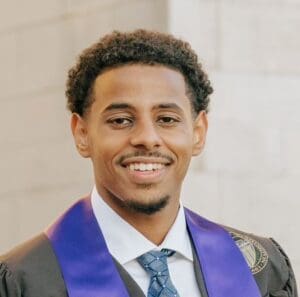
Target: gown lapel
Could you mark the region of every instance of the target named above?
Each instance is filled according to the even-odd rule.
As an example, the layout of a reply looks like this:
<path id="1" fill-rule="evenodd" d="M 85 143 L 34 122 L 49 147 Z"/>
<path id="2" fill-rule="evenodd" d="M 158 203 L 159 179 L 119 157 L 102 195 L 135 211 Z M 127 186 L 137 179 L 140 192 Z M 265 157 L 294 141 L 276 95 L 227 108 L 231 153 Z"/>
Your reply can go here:
<path id="1" fill-rule="evenodd" d="M 139 292 L 140 296 L 144 297 L 142 293 L 137 290 L 135 281 L 130 282 L 130 277 L 118 266 L 109 252 L 102 233 L 93 212 L 90 197 L 79 201 L 75 204 L 45 232 L 50 241 L 60 266 L 69 297 L 107 297 L 129 297 L 134 293 Z M 187 227 L 195 249 L 198 271 L 199 288 L 210 297 L 222 297 L 226 296 L 235 297 L 257 297 L 261 296 L 250 270 L 242 255 L 229 233 L 218 225 L 206 220 L 185 208 Z M 129 284 L 128 289 L 123 283 Z"/>
<path id="2" fill-rule="evenodd" d="M 261 295 L 254 278 L 241 252 L 228 232 L 219 225 L 209 221 L 189 210 L 185 209 L 186 220 L 189 233 L 196 251 L 198 263 L 201 268 L 207 292 L 209 297 L 222 297 L 226 296 L 235 297 L 260 297 Z"/>

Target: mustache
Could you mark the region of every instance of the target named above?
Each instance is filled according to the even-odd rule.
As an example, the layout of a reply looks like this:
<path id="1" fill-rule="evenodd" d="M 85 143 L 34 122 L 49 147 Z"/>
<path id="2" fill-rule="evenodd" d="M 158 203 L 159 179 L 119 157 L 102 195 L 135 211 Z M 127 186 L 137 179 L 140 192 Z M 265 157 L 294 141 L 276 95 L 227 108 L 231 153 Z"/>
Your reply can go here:
<path id="1" fill-rule="evenodd" d="M 127 158 L 138 157 L 150 157 L 163 158 L 169 161 L 169 162 L 173 162 L 173 158 L 168 155 L 156 151 L 154 152 L 136 151 L 137 152 L 130 153 L 122 156 L 118 159 L 118 163 L 120 163 L 124 162 Z"/>

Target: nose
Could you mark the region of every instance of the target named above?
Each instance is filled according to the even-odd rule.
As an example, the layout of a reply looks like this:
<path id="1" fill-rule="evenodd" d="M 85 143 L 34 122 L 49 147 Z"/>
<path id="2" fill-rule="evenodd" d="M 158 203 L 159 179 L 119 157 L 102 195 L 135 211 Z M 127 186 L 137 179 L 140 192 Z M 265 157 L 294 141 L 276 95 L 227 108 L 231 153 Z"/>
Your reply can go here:
<path id="1" fill-rule="evenodd" d="M 160 147 L 162 143 L 162 139 L 154 122 L 150 119 L 143 119 L 137 123 L 135 127 L 131 132 L 130 142 L 132 146 L 149 150 Z"/>

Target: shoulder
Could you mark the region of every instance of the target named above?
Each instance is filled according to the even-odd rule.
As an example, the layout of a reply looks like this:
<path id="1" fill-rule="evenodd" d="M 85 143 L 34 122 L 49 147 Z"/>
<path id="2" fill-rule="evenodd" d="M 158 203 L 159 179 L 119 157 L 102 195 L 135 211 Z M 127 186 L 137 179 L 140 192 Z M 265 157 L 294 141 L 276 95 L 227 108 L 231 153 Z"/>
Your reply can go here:
<path id="1" fill-rule="evenodd" d="M 282 296 L 297 297 L 297 292 L 295 277 L 290 262 L 286 254 L 277 242 L 273 239 L 259 236 L 234 229 L 229 227 L 224 228 L 229 232 L 242 253 L 260 289 L 265 294 L 262 296 Z"/>
<path id="2" fill-rule="evenodd" d="M 1 282 L 0 295 L 7 296 L 65 296 L 64 293 L 65 289 L 60 270 L 57 261 L 50 244 L 47 238 L 44 234 L 40 234 L 32 239 L 18 246 L 6 254 L 1 256 L 0 257 L 0 272 Z M 12 293 L 10 294 L 2 293 L 3 289 Z M 49 286 L 50 283 L 55 284 L 55 289 Z M 47 291 L 47 295 L 43 295 L 43 291 Z M 60 291 L 60 295 L 56 293 Z"/>

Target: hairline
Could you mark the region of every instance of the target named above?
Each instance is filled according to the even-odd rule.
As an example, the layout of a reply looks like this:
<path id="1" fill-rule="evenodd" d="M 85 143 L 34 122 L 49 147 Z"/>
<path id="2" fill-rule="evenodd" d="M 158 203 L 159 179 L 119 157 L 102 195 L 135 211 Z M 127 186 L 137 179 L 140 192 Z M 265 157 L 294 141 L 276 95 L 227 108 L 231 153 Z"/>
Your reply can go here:
<path id="1" fill-rule="evenodd" d="M 197 116 L 202 110 L 200 110 L 197 112 L 194 105 L 192 96 L 196 96 L 193 94 L 193 88 L 188 81 L 188 80 L 185 74 L 176 67 L 173 66 L 168 64 L 152 61 L 148 62 L 144 61 L 129 61 L 127 62 L 121 63 L 104 67 L 102 68 L 94 79 L 90 84 L 86 97 L 86 101 L 87 105 L 82 109 L 82 114 L 80 115 L 84 118 L 88 115 L 91 107 L 95 100 L 94 93 L 94 89 L 95 83 L 98 77 L 106 72 L 111 70 L 128 66 L 140 65 L 145 66 L 155 67 L 156 66 L 168 68 L 172 70 L 176 71 L 182 75 L 184 79 L 185 85 L 185 93 L 187 96 L 189 100 L 191 108 L 191 113 L 194 120 Z"/>

